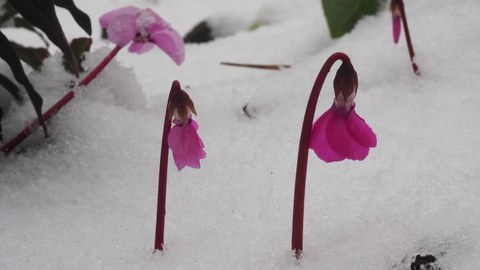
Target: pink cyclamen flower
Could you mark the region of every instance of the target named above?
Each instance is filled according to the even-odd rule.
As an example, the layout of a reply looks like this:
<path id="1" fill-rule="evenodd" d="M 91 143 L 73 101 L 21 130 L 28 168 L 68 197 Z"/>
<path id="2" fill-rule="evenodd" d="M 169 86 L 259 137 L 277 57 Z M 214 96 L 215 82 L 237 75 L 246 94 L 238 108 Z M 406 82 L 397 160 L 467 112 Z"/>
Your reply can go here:
<path id="1" fill-rule="evenodd" d="M 173 61 L 179 65 L 184 61 L 184 43 L 182 37 L 173 28 L 151 9 L 141 9 L 131 6 L 116 9 L 101 16 L 99 20 L 101 25 L 107 32 L 109 40 L 121 47 L 126 46 L 130 41 L 134 42 L 129 46 L 129 51 L 140 54 L 148 51 L 152 48 L 154 44 L 164 51 Z"/>
<path id="2" fill-rule="evenodd" d="M 323 114 L 319 119 L 315 121 L 312 127 L 310 141 L 310 148 L 312 148 L 319 158 L 327 162 L 341 161 L 345 159 L 358 160 L 364 160 L 369 153 L 369 149 L 376 146 L 377 142 L 376 136 L 368 125 L 355 111 L 354 96 L 355 98 L 358 82 L 357 75 L 351 64 L 342 64 L 338 71 L 334 81 L 335 94 L 336 95 L 333 106 Z"/>

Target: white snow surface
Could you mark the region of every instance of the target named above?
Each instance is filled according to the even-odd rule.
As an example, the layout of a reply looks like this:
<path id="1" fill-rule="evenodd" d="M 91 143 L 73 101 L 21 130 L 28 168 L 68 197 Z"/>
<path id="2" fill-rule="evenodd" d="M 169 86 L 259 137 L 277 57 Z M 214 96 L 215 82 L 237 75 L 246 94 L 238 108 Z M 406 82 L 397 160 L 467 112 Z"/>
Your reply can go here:
<path id="1" fill-rule="evenodd" d="M 114 46 L 98 39 L 98 17 L 111 9 L 127 5 L 153 8 L 183 35 L 201 20 L 225 11 L 247 19 L 267 14 L 277 19 L 255 31 L 242 31 L 206 44 L 186 45 L 186 62 L 178 67 L 158 48 L 144 55 L 135 55 L 123 50 L 95 81 L 84 89 L 77 89 L 77 97 L 48 124 L 51 137 L 44 141 L 39 131 L 20 151 L 0 160 L 0 269 L 339 269 L 407 270 L 413 255 L 435 255 L 442 270 L 471 270 L 480 268 L 480 127 L 478 120 L 480 97 L 480 36 L 478 31 L 480 6 L 477 0 L 440 0 L 404 1 L 421 76 L 413 75 L 403 34 L 398 45 L 392 43 L 391 19 L 387 6 L 374 16 L 364 18 L 352 32 L 335 41 L 330 38 L 319 0 L 280 0 L 274 9 L 275 1 L 191 0 L 105 0 L 75 2 L 92 17 L 94 29 L 94 50 L 87 57 L 87 65 L 91 70 Z M 317 74 L 326 59 L 337 50 L 348 54 L 360 77 L 355 109 L 377 133 L 378 145 L 364 161 L 322 162 L 310 151 L 305 210 L 304 255 L 298 263 L 290 249 L 294 181 L 299 138 L 306 102 Z M 198 113 L 199 133 L 206 146 L 207 157 L 199 170 L 187 168 L 178 173 L 170 156 L 169 161 L 165 251 L 153 253 L 160 147 L 166 99 L 172 82 L 177 78 L 194 101 Z M 60 54 L 53 54 L 41 72 L 30 72 L 30 78 L 44 97 L 46 109 L 66 92 L 73 77 L 62 70 Z M 10 138 L 35 116 L 29 103 L 21 107 L 13 102 L 3 122 L 6 139 Z M 220 61 L 293 65 L 290 69 L 271 71 L 221 66 Z M 317 115 L 328 109 L 333 99 L 332 79 L 339 64 L 335 64 L 325 84 L 317 108 Z M 69 39 L 83 34 L 66 12 L 60 14 Z M 246 105 L 253 118 L 248 118 L 241 109 Z M 35 39 L 22 33 L 23 40 Z"/>

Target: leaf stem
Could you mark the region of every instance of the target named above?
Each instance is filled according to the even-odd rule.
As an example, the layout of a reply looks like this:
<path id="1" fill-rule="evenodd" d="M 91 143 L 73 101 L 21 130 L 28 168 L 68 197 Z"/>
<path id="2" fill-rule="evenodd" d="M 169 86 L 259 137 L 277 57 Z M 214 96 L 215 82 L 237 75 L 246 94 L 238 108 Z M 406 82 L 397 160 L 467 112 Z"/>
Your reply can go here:
<path id="1" fill-rule="evenodd" d="M 8 155 L 16 146 L 22 142 L 32 134 L 40 125 L 39 119 L 38 118 L 27 126 L 21 131 L 12 139 L 2 146 L 0 150 L 4 155 Z M 79 86 L 85 86 L 89 84 L 108 64 L 115 56 L 119 51 L 122 47 L 116 46 L 102 61 L 99 65 L 88 74 L 79 84 Z M 75 96 L 75 92 L 71 90 L 58 101 L 44 113 L 42 115 L 43 120 L 46 122 L 51 118 L 62 108 L 72 100 Z"/>
<path id="2" fill-rule="evenodd" d="M 306 179 L 308 160 L 308 155 L 312 125 L 318 100 L 322 87 L 327 75 L 334 63 L 338 60 L 346 63 L 350 63 L 349 57 L 345 54 L 340 52 L 336 52 L 329 57 L 324 64 L 321 69 L 312 88 L 310 96 L 307 104 L 300 138 L 297 162 L 294 198 L 293 211 L 292 234 L 292 238 L 291 247 L 294 252 L 297 259 L 300 259 L 303 248 L 303 233 L 304 211 L 304 207 L 306 183 Z"/>
<path id="3" fill-rule="evenodd" d="M 155 250 L 163 250 L 164 246 L 164 233 L 165 225 L 166 203 L 167 178 L 168 168 L 168 162 L 169 150 L 167 142 L 169 133 L 171 128 L 170 108 L 169 106 L 171 99 L 175 93 L 181 89 L 180 85 L 178 81 L 173 81 L 171 89 L 168 98 L 166 107 L 162 140 L 161 149 L 159 169 L 159 178 L 158 195 L 157 206 L 156 227 L 154 247 Z"/>

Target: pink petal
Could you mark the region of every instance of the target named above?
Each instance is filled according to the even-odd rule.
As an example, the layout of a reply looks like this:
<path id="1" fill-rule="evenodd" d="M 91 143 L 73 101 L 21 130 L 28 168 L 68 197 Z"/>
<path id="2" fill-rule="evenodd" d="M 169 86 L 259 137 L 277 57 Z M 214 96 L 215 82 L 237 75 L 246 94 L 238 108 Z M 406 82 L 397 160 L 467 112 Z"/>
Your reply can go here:
<path id="1" fill-rule="evenodd" d="M 348 113 L 346 125 L 348 130 L 350 134 L 357 142 L 363 146 L 368 147 L 376 147 L 377 143 L 377 139 L 375 134 L 365 121 L 355 112 L 353 107 L 349 113 Z"/>
<path id="2" fill-rule="evenodd" d="M 165 21 L 154 11 L 149 8 L 146 8 L 143 12 L 152 17 L 153 19 L 154 17 L 154 22 L 148 27 L 148 31 L 151 33 L 164 30 L 165 28 L 169 28 L 169 24 Z"/>
<path id="3" fill-rule="evenodd" d="M 395 44 L 398 43 L 399 37 L 400 37 L 401 29 L 401 17 L 397 16 L 395 16 L 392 18 L 393 34 L 393 39 Z"/>
<path id="4" fill-rule="evenodd" d="M 357 140 L 351 136 L 349 131 L 347 127 L 347 119 L 348 115 L 351 111 L 347 114 L 345 108 L 335 110 L 332 116 L 326 124 L 326 134 L 327 140 L 332 149 L 340 155 L 352 160 L 363 160 L 367 156 L 369 151 L 369 147 L 366 147 L 357 142 Z"/>
<path id="5" fill-rule="evenodd" d="M 148 42 L 133 42 L 130 46 L 128 50 L 133 53 L 141 54 L 146 52 L 153 48 L 153 44 Z"/>
<path id="6" fill-rule="evenodd" d="M 315 121 L 312 127 L 310 142 L 310 148 L 313 149 L 317 156 L 322 160 L 326 162 L 331 162 L 344 160 L 346 157 L 341 155 L 334 150 L 330 145 L 327 139 L 326 132 L 327 123 L 328 123 L 333 115 L 333 108 L 328 109 L 319 119 Z"/>
<path id="7" fill-rule="evenodd" d="M 117 16 L 126 15 L 131 15 L 136 16 L 137 13 L 139 9 L 132 6 L 129 6 L 117 9 L 116 9 L 102 15 L 99 19 L 100 25 L 101 23 L 102 28 L 107 29 L 112 19 Z"/>
<path id="8" fill-rule="evenodd" d="M 137 32 L 136 25 L 136 15 L 128 14 L 124 14 L 113 17 L 108 25 L 107 29 L 108 39 L 112 42 L 122 47 L 129 43 L 129 42 L 135 38 Z"/>
<path id="9" fill-rule="evenodd" d="M 169 55 L 172 60 L 178 65 L 182 64 L 184 60 L 185 55 L 185 51 L 184 44 L 182 37 L 173 29 L 170 28 L 163 31 L 155 32 L 151 34 L 151 40 L 168 55 Z"/>
<path id="10" fill-rule="evenodd" d="M 202 141 L 198 135 L 197 130 L 199 125 L 191 118 L 191 122 L 185 126 L 179 125 L 175 125 L 170 131 L 168 138 L 168 144 L 172 151 L 173 156 L 175 164 L 180 171 L 186 166 L 194 168 L 200 168 L 200 160 L 205 158 L 207 153 L 203 150 L 204 146 Z"/>

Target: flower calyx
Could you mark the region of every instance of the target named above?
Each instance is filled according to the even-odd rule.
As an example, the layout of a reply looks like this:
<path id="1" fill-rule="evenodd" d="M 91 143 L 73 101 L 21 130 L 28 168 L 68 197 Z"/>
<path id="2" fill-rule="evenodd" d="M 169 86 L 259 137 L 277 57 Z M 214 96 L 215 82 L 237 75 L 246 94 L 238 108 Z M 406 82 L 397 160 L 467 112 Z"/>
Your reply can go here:
<path id="1" fill-rule="evenodd" d="M 190 121 L 192 113 L 197 115 L 193 101 L 191 100 L 189 96 L 185 91 L 181 89 L 179 81 L 174 81 L 172 86 L 173 90 L 167 106 L 168 106 L 168 110 L 169 118 L 171 119 L 180 121 L 183 125 L 187 125 Z"/>
<path id="2" fill-rule="evenodd" d="M 347 112 L 354 106 L 354 98 L 355 98 L 358 86 L 358 77 L 356 72 L 353 66 L 350 62 L 343 62 L 337 72 L 333 82 L 335 94 L 334 104 L 336 109 L 345 108 L 346 106 Z"/>

